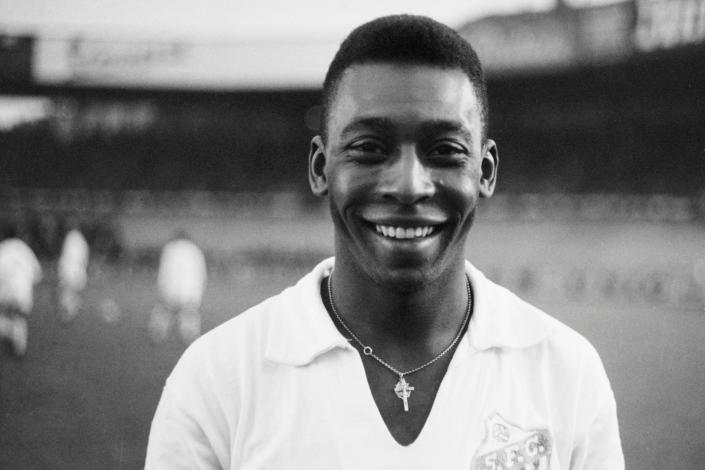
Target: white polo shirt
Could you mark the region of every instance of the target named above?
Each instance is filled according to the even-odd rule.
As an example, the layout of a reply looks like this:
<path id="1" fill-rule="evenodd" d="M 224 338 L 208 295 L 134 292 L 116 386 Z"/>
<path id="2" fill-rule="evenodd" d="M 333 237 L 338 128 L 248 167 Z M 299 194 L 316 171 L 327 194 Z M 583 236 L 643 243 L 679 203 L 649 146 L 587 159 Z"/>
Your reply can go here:
<path id="1" fill-rule="evenodd" d="M 420 436 L 409 446 L 399 445 L 389 433 L 371 395 L 360 356 L 334 326 L 320 298 L 320 281 L 330 272 L 334 259 L 324 261 L 293 286 L 207 333 L 190 346 L 168 378 L 152 424 L 146 460 L 146 469 L 366 469 L 579 470 L 619 470 L 624 468 L 613 393 L 597 352 L 582 336 L 487 279 L 468 262 L 467 269 L 474 292 L 474 310 L 468 331 L 457 347 Z"/>

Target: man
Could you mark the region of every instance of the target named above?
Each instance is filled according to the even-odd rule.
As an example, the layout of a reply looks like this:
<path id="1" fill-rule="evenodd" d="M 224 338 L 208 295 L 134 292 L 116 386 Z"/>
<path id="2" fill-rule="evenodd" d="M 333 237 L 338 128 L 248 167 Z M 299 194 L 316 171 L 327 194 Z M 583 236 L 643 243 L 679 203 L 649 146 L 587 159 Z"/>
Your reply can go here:
<path id="1" fill-rule="evenodd" d="M 40 264 L 31 248 L 23 241 L 16 237 L 14 229 L 9 228 L 1 239 L 0 246 L 0 339 L 9 344 L 11 354 L 16 358 L 22 358 L 26 353 L 28 341 L 28 327 L 27 316 L 31 313 L 33 306 L 34 286 L 41 280 L 42 272 Z"/>
<path id="2" fill-rule="evenodd" d="M 314 194 L 327 196 L 335 229 L 335 258 L 324 261 L 299 283 L 210 332 L 187 351 L 169 377 L 153 421 L 147 455 L 147 468 L 466 469 L 624 469 L 613 394 L 597 353 L 583 337 L 488 280 L 464 258 L 465 244 L 479 200 L 493 195 L 498 166 L 497 145 L 486 136 L 487 115 L 486 92 L 480 65 L 472 48 L 451 29 L 424 17 L 396 16 L 382 18 L 359 27 L 343 42 L 329 69 L 324 85 L 324 130 L 311 143 L 309 177 Z"/>
<path id="3" fill-rule="evenodd" d="M 152 311 L 149 323 L 149 334 L 154 342 L 160 342 L 165 340 L 169 332 L 174 319 L 178 319 L 178 331 L 183 342 L 189 344 L 199 336 L 201 331 L 201 324 L 200 309 L 207 276 L 207 270 L 204 254 L 185 232 L 179 232 L 168 242 L 164 246 L 161 253 L 157 282 L 160 297 L 160 301 Z"/>
<path id="4" fill-rule="evenodd" d="M 79 311 L 83 302 L 82 295 L 87 283 L 87 272 L 89 257 L 89 245 L 80 230 L 76 226 L 69 230 L 64 238 L 57 268 L 59 283 L 59 319 L 64 322 L 70 322 L 75 318 Z"/>

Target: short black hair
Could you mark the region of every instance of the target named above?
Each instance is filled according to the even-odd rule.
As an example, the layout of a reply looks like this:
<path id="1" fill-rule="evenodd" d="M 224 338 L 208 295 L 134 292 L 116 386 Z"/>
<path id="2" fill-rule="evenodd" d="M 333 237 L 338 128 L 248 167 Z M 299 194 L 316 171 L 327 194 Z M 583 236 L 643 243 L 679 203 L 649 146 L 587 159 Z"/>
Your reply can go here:
<path id="1" fill-rule="evenodd" d="M 321 125 L 324 139 L 326 138 L 329 113 L 334 101 L 339 83 L 345 71 L 353 65 L 367 63 L 390 63 L 434 66 L 446 69 L 458 69 L 466 74 L 474 88 L 479 103 L 483 142 L 486 137 L 487 129 L 488 104 L 485 78 L 477 54 L 469 43 L 453 29 L 428 17 L 412 15 L 392 15 L 375 19 L 354 29 L 341 44 L 328 69 L 323 86 L 323 109 Z"/>

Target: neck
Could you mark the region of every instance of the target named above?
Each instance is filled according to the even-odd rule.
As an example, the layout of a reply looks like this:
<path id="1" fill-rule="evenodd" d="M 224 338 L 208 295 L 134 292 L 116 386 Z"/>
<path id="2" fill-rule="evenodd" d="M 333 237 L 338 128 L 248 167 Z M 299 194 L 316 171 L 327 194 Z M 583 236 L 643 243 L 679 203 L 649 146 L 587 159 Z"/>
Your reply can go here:
<path id="1" fill-rule="evenodd" d="M 365 273 L 360 271 L 357 264 L 336 259 L 336 266 L 332 276 L 333 301 L 339 314 L 345 323 L 363 340 L 378 345 L 384 344 L 400 348 L 408 346 L 436 349 L 440 345 L 445 345 L 457 332 L 465 316 L 468 301 L 464 260 L 447 270 L 437 278 L 419 285 L 412 289 L 398 289 L 393 285 L 382 285 Z"/>

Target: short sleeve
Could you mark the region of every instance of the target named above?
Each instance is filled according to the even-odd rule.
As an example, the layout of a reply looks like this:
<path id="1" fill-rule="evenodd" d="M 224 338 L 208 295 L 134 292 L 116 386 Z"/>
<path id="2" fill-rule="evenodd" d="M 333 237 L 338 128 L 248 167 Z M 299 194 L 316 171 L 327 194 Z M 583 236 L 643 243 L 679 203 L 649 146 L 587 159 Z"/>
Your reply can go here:
<path id="1" fill-rule="evenodd" d="M 590 386 L 592 392 L 584 394 L 590 399 L 583 404 L 585 410 L 590 410 L 585 428 L 576 442 L 571 456 L 570 465 L 570 470 L 624 470 L 625 464 L 619 431 L 616 401 L 603 365 L 596 351 L 592 349 L 585 379 L 583 383 Z"/>
<path id="2" fill-rule="evenodd" d="M 168 384 L 163 390 L 161 398 L 153 419 L 150 432 L 145 466 L 145 470 L 212 469 L 221 469 L 219 463 L 204 431 L 200 425 L 178 401 Z"/>
<path id="3" fill-rule="evenodd" d="M 196 469 L 210 470 L 223 468 L 229 459 L 228 450 L 228 435 L 224 412 L 214 391 L 215 388 L 207 361 L 202 352 L 197 350 L 200 342 L 196 341 L 186 351 L 177 364 L 167 380 L 154 416 L 152 422 L 148 442 L 145 468 L 149 470 Z"/>

